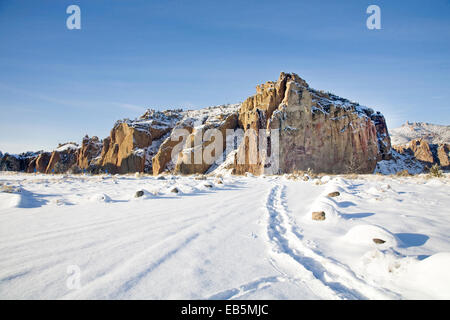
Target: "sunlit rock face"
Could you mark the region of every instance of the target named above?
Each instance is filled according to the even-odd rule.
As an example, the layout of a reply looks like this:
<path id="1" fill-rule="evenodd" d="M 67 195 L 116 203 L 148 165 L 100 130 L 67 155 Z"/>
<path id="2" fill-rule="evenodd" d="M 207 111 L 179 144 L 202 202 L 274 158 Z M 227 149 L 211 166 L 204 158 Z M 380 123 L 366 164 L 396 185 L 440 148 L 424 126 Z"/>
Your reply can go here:
<path id="1" fill-rule="evenodd" d="M 143 116 L 136 120 L 132 121 L 127 119 L 117 122 L 111 132 L 110 136 L 103 141 L 103 149 L 101 155 L 100 166 L 111 173 L 126 173 L 150 171 L 152 168 L 146 168 L 147 159 L 151 159 L 152 144 L 162 138 L 172 129 L 179 117 L 179 113 L 171 111 L 160 112 L 152 110 L 148 110 Z"/>
<path id="2" fill-rule="evenodd" d="M 81 146 L 78 153 L 77 160 L 77 164 L 79 168 L 83 169 L 87 169 L 92 163 L 96 161 L 100 155 L 103 147 L 103 143 L 96 136 L 90 137 L 86 135 L 83 139 Z"/>
<path id="3" fill-rule="evenodd" d="M 424 165 L 429 168 L 435 164 L 436 164 L 445 169 L 450 169 L 450 162 L 449 155 L 450 145 L 445 143 L 436 144 L 430 143 L 424 138 L 417 138 L 419 139 L 414 139 L 403 145 L 396 145 L 392 147 L 400 154 L 409 155 L 413 157 Z"/>
<path id="4" fill-rule="evenodd" d="M 268 173 L 288 173 L 298 170 L 306 170 L 311 169 L 316 172 L 339 173 L 372 173 L 375 168 L 377 161 L 390 158 L 390 140 L 384 117 L 379 113 L 355 103 L 328 93 L 311 89 L 306 82 L 295 74 L 281 74 L 277 82 L 271 82 L 258 86 L 256 95 L 249 98 L 244 102 L 239 113 L 239 120 L 242 127 L 246 130 L 266 129 L 270 142 L 268 148 L 273 150 L 273 143 L 278 140 L 279 144 L 278 149 L 279 160 L 277 164 L 268 157 L 259 157 L 257 164 L 246 163 L 240 164 L 235 160 L 235 173 L 240 174 L 250 172 L 255 174 Z M 249 154 L 255 151 L 253 146 L 250 142 L 245 142 L 239 147 L 242 154 Z M 279 138 L 270 139 L 275 133 Z"/>

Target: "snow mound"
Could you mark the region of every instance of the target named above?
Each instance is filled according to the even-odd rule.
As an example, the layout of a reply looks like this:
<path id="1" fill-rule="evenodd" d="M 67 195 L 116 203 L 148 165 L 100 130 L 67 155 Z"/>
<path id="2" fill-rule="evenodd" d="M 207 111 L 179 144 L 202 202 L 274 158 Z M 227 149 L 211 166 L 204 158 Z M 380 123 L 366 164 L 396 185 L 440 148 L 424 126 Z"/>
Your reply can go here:
<path id="1" fill-rule="evenodd" d="M 439 252 L 423 260 L 411 265 L 407 273 L 408 282 L 412 283 L 430 298 L 439 299 L 450 299 L 450 252 Z"/>
<path id="2" fill-rule="evenodd" d="M 332 179 L 332 177 L 331 177 L 327 175 L 320 178 L 321 183 L 327 183 L 331 181 Z"/>
<path id="3" fill-rule="evenodd" d="M 322 211 L 325 212 L 325 219 L 324 221 L 320 221 L 320 223 L 336 223 L 339 221 L 340 217 L 340 213 L 335 207 L 333 203 L 328 197 L 324 196 L 320 196 L 315 200 L 310 208 L 310 212 L 307 213 L 304 217 L 305 220 L 311 220 L 311 216 L 312 212 L 318 212 Z"/>
<path id="4" fill-rule="evenodd" d="M 93 195 L 88 199 L 92 202 L 102 202 L 106 203 L 111 201 L 111 199 L 108 195 L 101 193 Z"/>
<path id="5" fill-rule="evenodd" d="M 394 235 L 390 232 L 378 226 L 372 225 L 357 225 L 349 230 L 343 238 L 346 242 L 352 243 L 358 245 L 375 246 L 381 249 L 392 247 L 396 247 L 398 245 L 398 241 Z M 375 243 L 373 239 L 378 239 L 384 241 L 383 243 Z"/>
<path id="6" fill-rule="evenodd" d="M 7 209 L 16 207 L 20 207 L 19 206 L 21 202 L 21 196 L 20 194 L 8 193 L 4 193 L 0 192 L 0 209 Z"/>

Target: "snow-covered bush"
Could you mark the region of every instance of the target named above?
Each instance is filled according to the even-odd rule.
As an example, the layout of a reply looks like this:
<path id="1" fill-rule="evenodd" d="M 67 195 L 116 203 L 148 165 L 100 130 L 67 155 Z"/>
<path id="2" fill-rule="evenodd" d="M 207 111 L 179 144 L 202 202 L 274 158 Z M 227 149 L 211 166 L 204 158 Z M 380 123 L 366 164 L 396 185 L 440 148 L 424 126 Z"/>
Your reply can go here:
<path id="1" fill-rule="evenodd" d="M 55 164 L 54 168 L 54 172 L 58 174 L 63 173 L 65 173 L 68 169 L 67 164 L 65 164 L 60 161 L 59 161 Z"/>
<path id="2" fill-rule="evenodd" d="M 429 170 L 429 174 L 431 177 L 435 177 L 439 178 L 443 176 L 443 173 L 439 165 L 438 164 L 434 164 Z"/>
<path id="3" fill-rule="evenodd" d="M 73 165 L 73 166 L 69 168 L 68 173 L 71 174 L 81 174 L 82 171 L 80 167 L 76 165 Z"/>
<path id="4" fill-rule="evenodd" d="M 398 171 L 396 174 L 396 176 L 405 177 L 407 177 L 411 175 L 408 171 L 408 170 L 405 169 L 405 170 Z"/>

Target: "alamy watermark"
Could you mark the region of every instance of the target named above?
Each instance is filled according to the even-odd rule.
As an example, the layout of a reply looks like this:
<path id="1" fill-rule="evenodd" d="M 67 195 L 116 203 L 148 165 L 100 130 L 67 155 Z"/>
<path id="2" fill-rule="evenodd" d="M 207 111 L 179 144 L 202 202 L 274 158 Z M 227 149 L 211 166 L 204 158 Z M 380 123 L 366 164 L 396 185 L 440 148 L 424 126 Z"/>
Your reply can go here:
<path id="1" fill-rule="evenodd" d="M 81 29 L 81 10 L 79 6 L 77 5 L 71 5 L 67 7 L 66 12 L 66 13 L 71 15 L 66 19 L 66 25 L 69 30 L 77 29 Z"/>
<path id="2" fill-rule="evenodd" d="M 77 265 L 68 265 L 66 271 L 69 276 L 66 281 L 66 287 L 70 290 L 77 290 L 81 288 L 81 270 L 79 266 Z"/>
<path id="3" fill-rule="evenodd" d="M 211 165 L 215 164 L 219 165 L 223 163 L 231 152 L 235 152 L 233 162 L 238 165 L 258 165 L 262 164 L 272 172 L 277 173 L 279 166 L 279 129 L 273 129 L 269 130 L 263 129 L 255 130 L 250 128 L 244 131 L 243 129 L 227 129 L 223 132 L 217 129 L 196 130 L 192 133 L 186 129 L 174 129 L 171 135 L 171 141 L 178 142 L 172 149 L 171 154 L 171 159 L 173 164 L 198 165 L 204 164 Z"/>
<path id="4" fill-rule="evenodd" d="M 366 12 L 366 13 L 371 15 L 366 19 L 366 25 L 369 30 L 380 30 L 381 28 L 381 10 L 379 6 L 377 5 L 371 5 L 367 7 Z"/>
<path id="5" fill-rule="evenodd" d="M 381 10 L 379 6 L 374 4 L 367 6 L 366 13 L 371 15 L 366 19 L 366 25 L 369 30 L 381 30 Z M 69 5 L 66 10 L 66 13 L 71 15 L 66 18 L 66 25 L 69 30 L 77 29 L 77 30 L 81 29 L 81 8 L 77 5 Z"/>

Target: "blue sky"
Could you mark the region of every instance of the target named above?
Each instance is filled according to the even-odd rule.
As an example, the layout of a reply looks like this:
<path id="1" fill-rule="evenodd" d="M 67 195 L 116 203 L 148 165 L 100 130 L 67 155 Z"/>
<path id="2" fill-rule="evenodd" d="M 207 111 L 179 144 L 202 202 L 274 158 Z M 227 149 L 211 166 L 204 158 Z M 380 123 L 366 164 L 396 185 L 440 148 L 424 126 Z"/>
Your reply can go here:
<path id="1" fill-rule="evenodd" d="M 386 116 L 389 127 L 397 127 L 407 120 L 450 124 L 450 0 L 416 1 L 241 1 L 88 0 L 84 1 L 46 0 L 34 1 L 0 0 L 0 150 L 17 153 L 25 150 L 54 149 L 59 142 L 80 141 L 84 134 L 106 137 L 117 119 L 138 117 L 148 107 L 162 109 L 179 107 L 192 108 L 243 101 L 255 92 L 255 86 L 268 80 L 276 80 L 281 71 L 297 73 L 314 88 L 326 90 L 381 111 Z M 81 30 L 67 30 L 66 25 L 66 7 L 75 3 L 81 7 Z M 366 9 L 371 3 L 381 7 L 381 30 L 367 30 L 366 25 Z"/>

